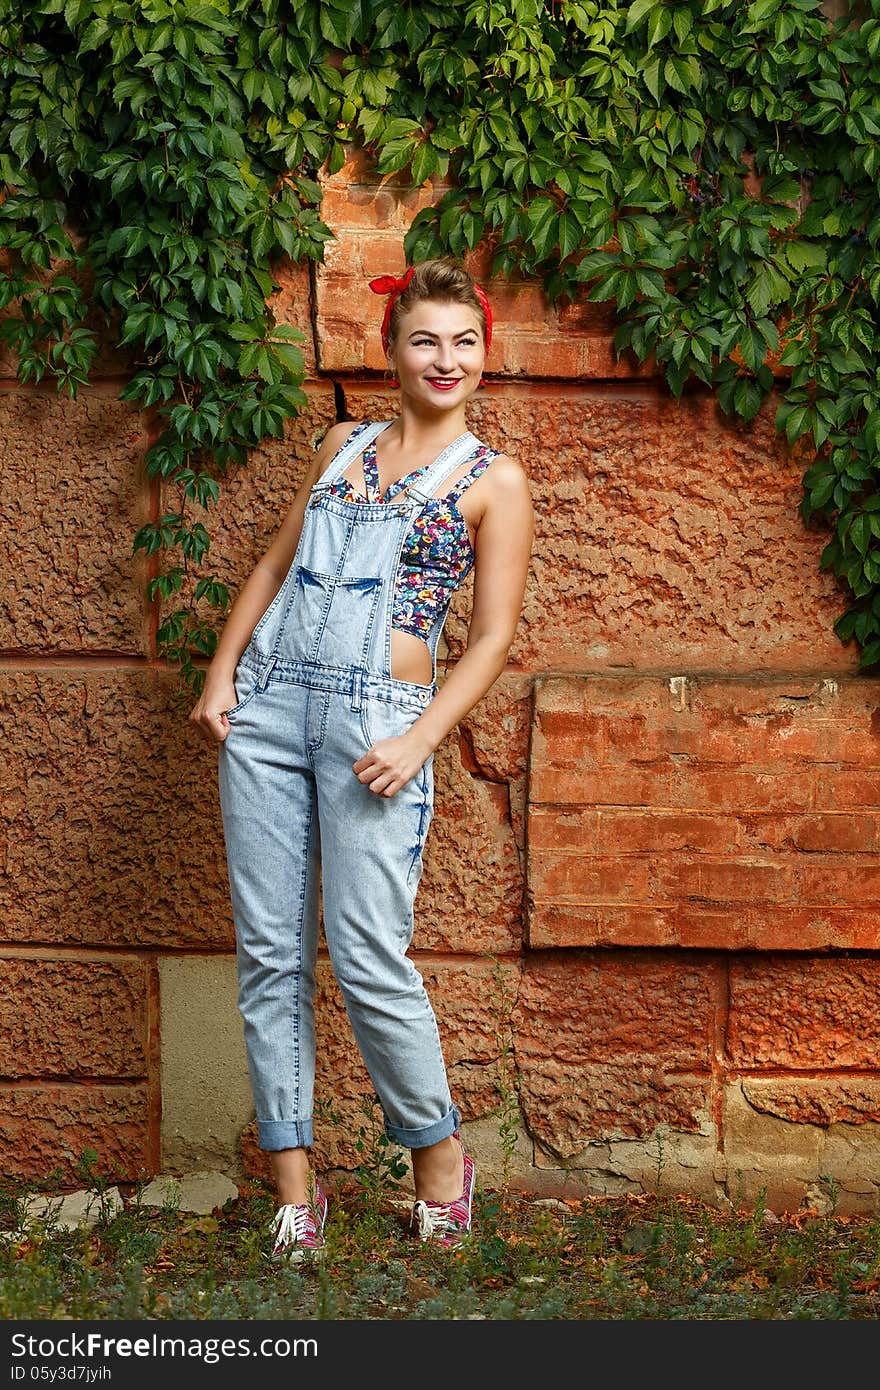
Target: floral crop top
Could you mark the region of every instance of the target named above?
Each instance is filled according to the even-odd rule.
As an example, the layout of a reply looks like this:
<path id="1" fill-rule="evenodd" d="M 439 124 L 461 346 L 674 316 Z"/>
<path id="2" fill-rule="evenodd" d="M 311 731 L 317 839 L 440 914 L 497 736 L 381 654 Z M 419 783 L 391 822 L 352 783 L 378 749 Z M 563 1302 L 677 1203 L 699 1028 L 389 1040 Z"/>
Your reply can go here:
<path id="1" fill-rule="evenodd" d="M 434 624 L 444 612 L 453 594 L 470 572 L 475 559 L 466 522 L 457 505 L 459 497 L 482 473 L 499 451 L 480 444 L 472 456 L 473 461 L 467 471 L 446 495 L 430 498 L 419 513 L 403 544 L 396 578 L 392 609 L 392 626 L 426 641 Z M 391 484 L 381 496 L 375 440 L 364 448 L 363 467 L 366 495 L 355 489 L 346 477 L 339 477 L 328 490 L 343 500 L 366 503 L 389 502 L 430 465 L 415 470 Z"/>

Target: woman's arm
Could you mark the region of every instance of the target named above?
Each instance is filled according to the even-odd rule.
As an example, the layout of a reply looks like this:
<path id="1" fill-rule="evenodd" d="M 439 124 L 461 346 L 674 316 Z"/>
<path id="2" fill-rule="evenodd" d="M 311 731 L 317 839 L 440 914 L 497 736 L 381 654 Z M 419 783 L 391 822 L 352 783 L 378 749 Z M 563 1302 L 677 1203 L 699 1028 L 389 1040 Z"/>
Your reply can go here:
<path id="1" fill-rule="evenodd" d="M 231 728 L 224 712 L 236 703 L 233 679 L 238 660 L 251 639 L 254 629 L 278 592 L 293 560 L 301 532 L 309 493 L 331 459 L 355 428 L 355 423 L 350 421 L 334 425 L 328 431 L 320 448 L 308 465 L 303 480 L 287 513 L 268 548 L 257 562 L 229 612 L 211 662 L 207 669 L 203 690 L 189 717 L 210 740 L 223 741 Z"/>
<path id="2" fill-rule="evenodd" d="M 410 780 L 438 745 L 487 692 L 504 669 L 522 609 L 534 532 L 534 513 L 526 474 L 519 464 L 500 454 L 483 476 L 492 485 L 476 531 L 473 606 L 466 648 L 440 687 L 433 700 L 403 736 L 379 741 L 352 766 L 357 775 L 376 794 L 391 796 Z"/>

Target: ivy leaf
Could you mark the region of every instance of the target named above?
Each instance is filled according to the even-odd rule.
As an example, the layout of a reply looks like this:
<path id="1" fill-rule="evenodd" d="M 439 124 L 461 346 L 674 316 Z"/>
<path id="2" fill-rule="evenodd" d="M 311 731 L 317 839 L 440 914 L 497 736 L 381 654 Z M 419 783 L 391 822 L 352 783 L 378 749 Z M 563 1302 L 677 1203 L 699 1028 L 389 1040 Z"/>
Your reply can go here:
<path id="1" fill-rule="evenodd" d="M 627 7 L 627 19 L 624 31 L 627 35 L 641 23 L 642 23 L 651 11 L 659 7 L 659 0 L 634 0 Z"/>

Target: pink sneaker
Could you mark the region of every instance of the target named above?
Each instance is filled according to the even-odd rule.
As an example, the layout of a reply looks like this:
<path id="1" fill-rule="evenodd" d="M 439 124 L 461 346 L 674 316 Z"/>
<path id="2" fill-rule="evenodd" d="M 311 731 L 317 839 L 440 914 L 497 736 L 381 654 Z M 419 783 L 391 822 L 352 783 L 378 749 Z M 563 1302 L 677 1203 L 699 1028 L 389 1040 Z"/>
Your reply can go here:
<path id="1" fill-rule="evenodd" d="M 460 1197 L 449 1203 L 417 1200 L 412 1208 L 411 1229 L 416 1231 L 421 1242 L 431 1241 L 449 1248 L 458 1245 L 472 1233 L 472 1205 L 475 1177 L 475 1167 L 473 1161 L 464 1149 L 460 1136 L 457 1131 L 454 1136 L 462 1147 L 464 1166 L 463 1190 Z"/>
<path id="2" fill-rule="evenodd" d="M 313 1200 L 305 1204 L 283 1204 L 276 1213 L 273 1222 L 273 1233 L 274 1247 L 272 1253 L 274 1259 L 297 1263 L 305 1258 L 319 1258 L 323 1253 L 325 1243 L 324 1234 L 328 1202 L 320 1183 L 315 1182 Z"/>

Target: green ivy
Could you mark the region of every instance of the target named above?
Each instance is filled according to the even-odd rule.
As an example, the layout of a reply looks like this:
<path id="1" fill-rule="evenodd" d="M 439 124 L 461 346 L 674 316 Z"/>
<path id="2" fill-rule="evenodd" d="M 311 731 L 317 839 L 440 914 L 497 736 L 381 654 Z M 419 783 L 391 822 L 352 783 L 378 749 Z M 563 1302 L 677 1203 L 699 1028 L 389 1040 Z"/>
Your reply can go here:
<path id="1" fill-rule="evenodd" d="M 123 3 L 118 0 L 0 0 L 0 165 L 6 193 L 0 209 L 2 339 L 16 355 L 21 382 L 50 378 L 73 397 L 87 381 L 102 340 L 131 354 L 131 375 L 120 398 L 156 411 L 160 427 L 145 464 L 174 508 L 136 533 L 132 548 L 158 557 L 147 597 L 163 604 L 158 649 L 197 693 L 231 596 L 210 570 L 208 518 L 226 474 L 306 404 L 300 330 L 276 321 L 269 307 L 281 261 L 321 261 L 331 231 L 320 218 L 320 172 L 339 170 L 350 142 L 364 146 L 380 173 L 447 180 L 450 189 L 417 215 L 405 239 L 409 259 L 490 248 L 494 274 L 536 277 L 553 303 L 607 301 L 616 313 L 615 349 L 656 365 L 674 396 L 698 380 L 711 386 L 723 411 L 749 422 L 774 390 L 777 428 L 805 466 L 800 515 L 832 533 L 819 564 L 839 577 L 845 608 L 833 630 L 858 645 L 861 671 L 880 663 L 880 276 L 877 174 L 880 163 L 880 0 L 829 21 L 818 0 L 633 0 L 448 0 L 443 5 L 382 0 L 285 0 Z"/>

